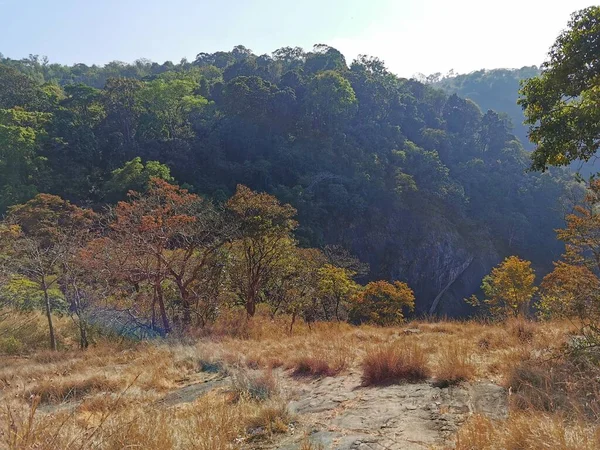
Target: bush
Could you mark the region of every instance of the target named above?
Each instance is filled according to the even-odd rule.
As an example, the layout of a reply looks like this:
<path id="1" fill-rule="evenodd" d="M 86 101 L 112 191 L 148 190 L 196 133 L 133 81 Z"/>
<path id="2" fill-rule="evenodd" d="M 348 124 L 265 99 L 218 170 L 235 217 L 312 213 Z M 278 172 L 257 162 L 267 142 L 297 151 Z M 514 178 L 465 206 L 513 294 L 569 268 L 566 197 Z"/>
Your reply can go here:
<path id="1" fill-rule="evenodd" d="M 392 284 L 382 280 L 368 283 L 362 291 L 353 299 L 350 314 L 351 321 L 354 323 L 370 323 L 383 326 L 388 326 L 400 323 L 404 320 L 403 309 L 414 310 L 414 306 L 415 298 L 412 289 L 405 283 L 397 281 Z"/>
<path id="2" fill-rule="evenodd" d="M 362 382 L 364 386 L 393 383 L 396 383 L 401 381 L 416 382 L 426 379 L 430 376 L 430 372 L 427 366 L 427 358 L 422 348 L 415 343 L 396 342 L 382 347 L 377 347 L 368 351 L 362 363 Z"/>
<path id="3" fill-rule="evenodd" d="M 506 385 L 512 392 L 511 399 L 512 405 L 521 410 L 535 410 L 545 412 L 557 412 L 571 416 L 586 416 L 596 420 L 600 420 L 600 369 L 584 358 L 577 360 L 564 358 L 552 360 L 532 359 L 522 361 L 513 367 L 506 381 Z"/>
<path id="4" fill-rule="evenodd" d="M 0 339 L 0 354 L 13 355 L 21 354 L 24 350 L 24 346 L 22 342 L 17 339 L 13 336 L 10 336 L 6 338 Z"/>

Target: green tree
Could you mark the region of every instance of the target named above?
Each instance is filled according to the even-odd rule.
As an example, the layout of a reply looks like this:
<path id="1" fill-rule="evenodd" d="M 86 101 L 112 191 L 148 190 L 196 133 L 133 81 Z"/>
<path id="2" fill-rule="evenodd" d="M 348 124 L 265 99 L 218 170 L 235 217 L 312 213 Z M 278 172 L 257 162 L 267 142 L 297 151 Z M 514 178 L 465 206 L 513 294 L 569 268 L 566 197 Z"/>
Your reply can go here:
<path id="1" fill-rule="evenodd" d="M 149 161 L 144 165 L 140 157 L 137 157 L 132 160 L 127 162 L 120 168 L 116 169 L 111 173 L 111 177 L 106 183 L 104 187 L 107 193 L 109 201 L 123 200 L 127 192 L 131 190 L 135 191 L 142 192 L 148 187 L 149 183 L 152 178 L 158 178 L 170 182 L 174 181 L 171 176 L 169 167 L 157 161 Z"/>
<path id="2" fill-rule="evenodd" d="M 335 127 L 345 120 L 349 119 L 354 112 L 357 105 L 356 95 L 349 81 L 336 72 L 331 70 L 317 74 L 308 85 L 306 97 L 306 105 L 309 116 L 312 120 L 313 126 L 318 129 L 327 130 Z"/>
<path id="3" fill-rule="evenodd" d="M 600 145 L 600 6 L 591 6 L 573 14 L 566 30 L 559 35 L 549 53 L 549 60 L 542 65 L 540 75 L 523 83 L 519 103 L 524 110 L 529 130 L 529 138 L 536 146 L 532 156 L 532 170 L 546 170 L 549 165 L 566 165 L 575 160 L 588 160 L 595 155 Z"/>
<path id="4" fill-rule="evenodd" d="M 42 142 L 47 135 L 45 128 L 51 117 L 48 113 L 28 112 L 21 109 L 0 109 L 0 214 L 4 212 L 8 206 L 26 201 L 33 197 L 38 191 L 38 187 L 44 188 L 46 159 L 40 155 L 40 149 Z"/>
<path id="5" fill-rule="evenodd" d="M 168 139 L 189 137 L 191 132 L 188 117 L 190 113 L 201 108 L 208 103 L 205 98 L 195 93 L 198 84 L 192 77 L 173 78 L 161 77 L 144 84 L 142 89 L 137 94 L 139 103 L 144 110 L 141 119 L 142 132 L 147 139 Z"/>

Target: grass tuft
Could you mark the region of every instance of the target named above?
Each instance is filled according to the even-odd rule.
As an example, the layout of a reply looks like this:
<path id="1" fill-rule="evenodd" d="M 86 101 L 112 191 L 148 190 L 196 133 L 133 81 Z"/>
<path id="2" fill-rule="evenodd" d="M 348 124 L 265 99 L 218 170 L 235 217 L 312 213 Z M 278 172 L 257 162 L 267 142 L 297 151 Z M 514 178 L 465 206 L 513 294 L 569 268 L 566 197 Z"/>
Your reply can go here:
<path id="1" fill-rule="evenodd" d="M 427 365 L 427 358 L 423 349 L 415 343 L 396 342 L 382 347 L 376 347 L 368 351 L 362 363 L 362 386 L 378 385 L 396 383 L 403 381 L 412 382 L 417 382 L 427 379 L 430 375 L 430 371 Z"/>

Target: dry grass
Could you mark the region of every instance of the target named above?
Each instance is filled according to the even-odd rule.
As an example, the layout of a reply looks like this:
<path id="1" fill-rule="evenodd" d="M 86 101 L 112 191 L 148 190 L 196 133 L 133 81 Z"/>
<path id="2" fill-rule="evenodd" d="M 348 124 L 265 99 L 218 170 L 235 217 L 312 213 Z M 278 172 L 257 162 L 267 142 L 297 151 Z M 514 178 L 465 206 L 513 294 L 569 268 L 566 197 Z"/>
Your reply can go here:
<path id="1" fill-rule="evenodd" d="M 111 449 L 130 448 L 176 449 L 183 448 L 217 449 L 256 448 L 262 445 L 259 441 L 289 430 L 290 418 L 278 388 L 277 377 L 296 374 L 310 376 L 338 376 L 362 368 L 364 385 L 423 380 L 433 375 L 436 381 L 448 385 L 475 378 L 487 379 L 510 387 L 513 412 L 507 422 L 496 423 L 474 417 L 461 431 L 459 449 L 578 448 L 585 450 L 598 444 L 586 425 L 597 419 L 600 376 L 590 368 L 573 361 L 559 372 L 556 364 L 546 367 L 539 361 L 549 361 L 568 339 L 573 328 L 571 324 L 559 322 L 549 324 L 518 321 L 484 324 L 470 321 L 412 322 L 403 328 L 353 327 L 343 323 L 297 324 L 290 335 L 288 318 L 280 317 L 273 320 L 263 313 L 250 320 L 233 311 L 196 337 L 162 344 L 99 341 L 86 352 L 67 350 L 56 353 L 46 351 L 43 321 L 38 324 L 42 332 L 32 330 L 32 340 L 41 340 L 34 346 L 20 349 L 17 356 L 0 356 L 0 448 L 22 449 L 87 448 Z M 227 375 L 233 378 L 233 388 L 219 388 L 190 403 L 167 406 L 158 401 L 175 389 Z M 535 447 L 544 440 L 557 439 L 557 447 Z M 63 349 L 75 348 L 76 340 L 69 347 L 66 331 L 61 336 Z M 43 402 L 43 409 L 31 404 L 31 394 L 38 394 L 36 402 Z M 16 335 L 15 339 L 29 346 L 27 335 Z M 531 420 L 537 428 L 525 428 L 525 419 Z M 556 398 L 558 391 L 566 400 Z M 478 432 L 475 423 L 482 424 Z"/>
<path id="2" fill-rule="evenodd" d="M 335 376 L 342 372 L 348 365 L 347 359 L 342 355 L 309 354 L 297 357 L 291 364 L 292 374 L 296 376 L 328 377 Z"/>
<path id="3" fill-rule="evenodd" d="M 460 342 L 452 341 L 440 351 L 436 364 L 436 368 L 434 372 L 435 385 L 441 387 L 445 387 L 473 379 L 476 373 L 476 366 L 473 364 L 471 355 L 472 351 L 468 345 L 464 342 Z"/>
<path id="4" fill-rule="evenodd" d="M 232 374 L 232 391 L 234 394 L 234 399 L 246 398 L 258 401 L 264 401 L 279 394 L 279 387 L 276 379 L 271 370 L 257 373 L 250 373 L 245 370 L 238 370 Z"/>
<path id="5" fill-rule="evenodd" d="M 515 364 L 506 380 L 506 385 L 511 391 L 511 402 L 514 409 L 529 411 L 558 412 L 563 415 L 573 418 L 585 417 L 600 422 L 600 367 L 583 360 L 579 360 L 567 357 L 549 359 L 533 358 L 522 360 Z"/>
<path id="6" fill-rule="evenodd" d="M 85 378 L 77 377 L 73 378 L 50 380 L 43 381 L 33 386 L 25 392 L 25 398 L 39 397 L 41 403 L 61 403 L 66 401 L 79 399 L 93 393 L 104 392 L 113 392 L 121 388 L 121 383 L 102 375 L 93 375 Z"/>
<path id="7" fill-rule="evenodd" d="M 153 403 L 142 405 L 134 403 L 121 403 L 119 398 L 113 400 L 108 410 L 104 407 L 90 411 L 89 405 L 83 410 L 77 410 L 72 413 L 58 413 L 51 415 L 42 415 L 35 410 L 36 404 L 28 411 L 10 411 L 10 417 L 0 417 L 9 423 L 3 443 L 10 449 L 63 449 L 100 448 L 104 449 L 143 448 L 160 450 L 175 449 L 228 450 L 236 448 L 244 441 L 257 441 L 278 433 L 287 432 L 290 418 L 284 402 L 279 398 L 260 403 L 244 399 L 233 402 L 223 393 L 213 392 L 189 404 L 176 408 L 162 408 Z"/>
<path id="8" fill-rule="evenodd" d="M 401 381 L 416 382 L 427 379 L 430 375 L 430 371 L 427 365 L 427 356 L 421 347 L 415 343 L 399 341 L 380 347 L 375 347 L 368 351 L 362 363 L 362 382 L 363 386 L 377 385 L 401 382 Z"/>
<path id="9" fill-rule="evenodd" d="M 523 449 L 534 450 L 596 450 L 600 448 L 600 432 L 598 428 L 584 422 L 569 423 L 559 416 L 539 413 L 521 413 L 512 415 L 504 422 L 495 422 L 481 415 L 474 416 L 459 430 L 456 441 L 456 450 L 519 450 Z"/>

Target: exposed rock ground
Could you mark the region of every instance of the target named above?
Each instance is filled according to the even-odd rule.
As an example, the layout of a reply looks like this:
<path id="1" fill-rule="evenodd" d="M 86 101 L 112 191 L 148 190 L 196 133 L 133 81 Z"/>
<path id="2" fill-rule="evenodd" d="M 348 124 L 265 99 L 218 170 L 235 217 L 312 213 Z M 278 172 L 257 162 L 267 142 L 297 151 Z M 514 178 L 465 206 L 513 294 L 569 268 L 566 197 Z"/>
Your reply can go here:
<path id="1" fill-rule="evenodd" d="M 421 450 L 451 446 L 453 435 L 470 414 L 481 413 L 493 418 L 505 418 L 507 413 L 507 395 L 503 388 L 488 382 L 467 383 L 460 386 L 440 388 L 428 383 L 403 384 L 362 388 L 358 372 L 351 372 L 343 375 L 318 379 L 308 378 L 292 378 L 280 372 L 280 386 L 286 396 L 290 398 L 289 408 L 295 419 L 291 432 L 270 442 L 248 444 L 248 449 L 299 450 L 309 442 L 317 449 L 358 450 Z M 182 402 L 190 402 L 212 389 L 224 386 L 230 381 L 227 377 L 212 376 L 169 393 L 162 401 L 167 405 L 175 405 Z"/>
<path id="2" fill-rule="evenodd" d="M 366 450 L 392 449 L 421 450 L 450 445 L 449 439 L 468 416 L 474 413 L 482 413 L 494 418 L 504 418 L 507 413 L 507 397 L 504 389 L 492 383 L 479 382 L 456 387 L 439 388 L 427 383 L 392 385 L 381 387 L 361 387 L 358 374 L 352 373 L 344 376 L 314 380 L 283 380 L 284 388 L 289 390 L 293 399 L 289 407 L 297 416 L 298 422 L 294 434 L 286 437 L 281 441 L 265 448 L 288 450 L 300 449 L 303 443 L 310 441 L 316 448 L 347 450 L 353 449 Z"/>

